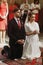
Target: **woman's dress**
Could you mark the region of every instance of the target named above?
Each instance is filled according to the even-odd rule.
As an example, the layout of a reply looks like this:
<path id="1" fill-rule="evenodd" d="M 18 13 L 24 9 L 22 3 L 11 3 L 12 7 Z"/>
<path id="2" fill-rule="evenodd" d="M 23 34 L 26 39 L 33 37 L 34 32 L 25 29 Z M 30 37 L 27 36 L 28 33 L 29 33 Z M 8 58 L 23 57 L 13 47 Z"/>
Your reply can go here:
<path id="1" fill-rule="evenodd" d="M 32 35 L 26 36 L 26 38 L 23 50 L 23 56 L 21 57 L 33 59 L 37 58 L 41 56 L 41 52 L 40 49 L 41 43 L 40 43 L 38 34 L 36 34 Z M 26 32 L 31 32 L 37 30 L 35 31 L 39 32 L 39 27 L 38 23 L 33 21 L 32 23 L 29 22 L 25 23 L 25 28 Z"/>

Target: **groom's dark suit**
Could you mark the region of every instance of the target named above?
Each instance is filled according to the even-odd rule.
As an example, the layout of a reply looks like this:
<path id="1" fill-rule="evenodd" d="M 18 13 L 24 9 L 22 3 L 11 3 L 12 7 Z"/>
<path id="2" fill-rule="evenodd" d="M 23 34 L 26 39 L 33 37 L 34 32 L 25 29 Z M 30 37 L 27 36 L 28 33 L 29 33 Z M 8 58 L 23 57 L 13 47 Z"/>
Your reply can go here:
<path id="1" fill-rule="evenodd" d="M 23 48 L 23 44 L 19 44 L 17 41 L 17 40 L 22 39 L 26 40 L 25 39 L 25 31 L 24 26 L 21 21 L 21 28 L 19 30 L 19 27 L 15 19 L 13 18 L 8 24 L 8 30 L 9 42 L 11 53 L 10 58 L 14 59 L 15 58 L 20 58 L 22 55 Z"/>

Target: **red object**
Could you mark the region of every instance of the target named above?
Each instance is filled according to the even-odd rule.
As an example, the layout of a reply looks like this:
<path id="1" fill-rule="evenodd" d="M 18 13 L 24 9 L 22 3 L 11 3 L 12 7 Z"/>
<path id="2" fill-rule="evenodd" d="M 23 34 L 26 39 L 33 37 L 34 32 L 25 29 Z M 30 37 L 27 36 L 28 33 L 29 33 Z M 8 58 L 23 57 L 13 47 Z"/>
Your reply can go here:
<path id="1" fill-rule="evenodd" d="M 33 59 L 31 63 L 31 65 L 35 65 L 36 61 L 36 59 Z"/>
<path id="2" fill-rule="evenodd" d="M 6 4 L 6 3 L 1 3 L 1 6 L 0 6 L 0 30 L 6 30 L 6 27 L 7 27 L 7 16 L 8 14 L 7 14 L 9 12 L 7 11 L 7 7 L 8 7 L 7 5 L 9 4 Z M 5 20 L 3 17 L 6 16 Z M 1 16 L 3 16 L 1 17 Z"/>
<path id="3" fill-rule="evenodd" d="M 18 21 L 18 25 L 20 29 L 21 28 L 21 24 L 19 19 Z"/>
<path id="4" fill-rule="evenodd" d="M 38 22 L 39 18 L 39 14 L 37 14 L 39 13 L 35 14 L 35 21 Z"/>
<path id="5" fill-rule="evenodd" d="M 18 7 L 15 5 L 10 5 L 9 8 L 9 14 L 8 19 L 11 20 L 14 16 L 13 10 Z"/>

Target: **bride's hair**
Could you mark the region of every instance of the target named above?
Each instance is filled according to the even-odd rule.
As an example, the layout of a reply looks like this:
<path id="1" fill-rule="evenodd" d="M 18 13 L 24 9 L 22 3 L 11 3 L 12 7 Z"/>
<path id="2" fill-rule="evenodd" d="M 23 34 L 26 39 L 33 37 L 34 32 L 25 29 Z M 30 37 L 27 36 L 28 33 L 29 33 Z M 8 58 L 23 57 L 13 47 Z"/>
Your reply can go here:
<path id="1" fill-rule="evenodd" d="M 31 17 L 35 17 L 35 14 L 34 13 L 30 13 L 28 16 L 28 21 L 29 21 Z"/>

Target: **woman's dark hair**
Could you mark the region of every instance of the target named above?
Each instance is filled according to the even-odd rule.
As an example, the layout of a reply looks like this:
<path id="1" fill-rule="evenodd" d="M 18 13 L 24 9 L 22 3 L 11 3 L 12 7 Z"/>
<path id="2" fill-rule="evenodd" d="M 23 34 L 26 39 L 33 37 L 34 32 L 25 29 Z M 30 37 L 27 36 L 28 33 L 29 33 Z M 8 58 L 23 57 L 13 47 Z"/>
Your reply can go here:
<path id="1" fill-rule="evenodd" d="M 28 21 L 29 21 L 32 15 L 36 15 L 34 13 L 30 13 L 28 16 Z"/>
<path id="2" fill-rule="evenodd" d="M 39 0 L 34 0 L 34 4 L 39 4 Z"/>

